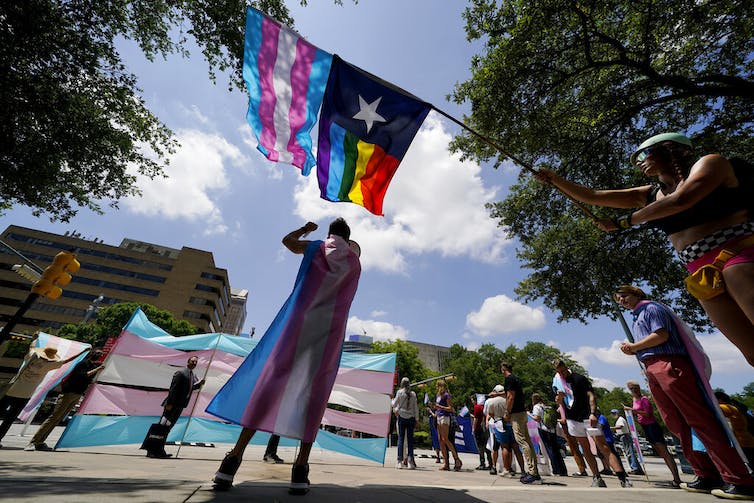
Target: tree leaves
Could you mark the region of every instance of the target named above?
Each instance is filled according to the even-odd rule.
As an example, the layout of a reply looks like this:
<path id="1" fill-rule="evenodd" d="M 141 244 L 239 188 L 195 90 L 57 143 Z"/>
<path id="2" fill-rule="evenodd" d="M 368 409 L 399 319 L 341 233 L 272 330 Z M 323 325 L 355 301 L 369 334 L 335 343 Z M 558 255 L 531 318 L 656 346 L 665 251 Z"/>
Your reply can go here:
<path id="1" fill-rule="evenodd" d="M 167 155 L 177 147 L 172 133 L 144 104 L 135 76 L 129 72 L 118 48 L 119 39 L 134 40 L 149 60 L 174 53 L 189 56 L 185 43 L 190 35 L 201 49 L 213 80 L 217 71 L 229 74 L 229 89 L 242 89 L 242 68 L 246 2 L 242 0 L 136 0 L 121 2 L 102 0 L 11 0 L 0 3 L 0 119 L 0 211 L 18 204 L 33 208 L 35 214 L 47 213 L 52 220 L 68 221 L 82 206 L 101 213 L 103 204 L 117 205 L 118 199 L 139 194 L 133 171 L 151 178 L 162 175 Z M 261 0 L 253 3 L 282 22 L 293 25 L 283 0 Z"/>
<path id="2" fill-rule="evenodd" d="M 467 37 L 485 40 L 485 51 L 472 59 L 472 78 L 456 86 L 451 98 L 459 103 L 470 102 L 472 111 L 465 123 L 526 162 L 555 169 L 567 178 L 594 188 L 622 188 L 648 183 L 626 165 L 629 154 L 644 138 L 663 131 L 680 130 L 692 135 L 699 154 L 711 151 L 754 159 L 754 60 L 754 24 L 751 12 L 742 1 L 697 3 L 680 0 L 619 0 L 576 2 L 569 0 L 517 0 L 501 3 L 484 0 L 473 0 L 465 13 Z M 697 329 L 710 326 L 697 303 L 681 289 L 684 271 L 672 257 L 672 251 L 663 237 L 648 229 L 605 235 L 595 229 L 563 196 L 522 175 L 505 200 L 490 206 L 491 216 L 520 241 L 519 258 L 534 272 L 517 286 L 517 295 L 526 300 L 542 299 L 548 307 L 561 312 L 560 319 L 586 319 L 615 312 L 609 295 L 620 283 L 650 284 L 653 297 L 667 301 Z M 469 134 L 456 137 L 453 145 L 463 156 L 500 165 L 506 158 Z M 601 216 L 616 216 L 611 210 L 594 209 Z"/>

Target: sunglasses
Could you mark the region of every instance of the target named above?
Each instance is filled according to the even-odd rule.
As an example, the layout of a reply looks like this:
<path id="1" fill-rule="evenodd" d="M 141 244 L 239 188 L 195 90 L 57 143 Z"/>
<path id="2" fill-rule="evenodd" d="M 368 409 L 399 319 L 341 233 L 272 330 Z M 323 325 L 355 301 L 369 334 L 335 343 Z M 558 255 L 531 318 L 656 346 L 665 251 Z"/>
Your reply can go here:
<path id="1" fill-rule="evenodd" d="M 636 158 L 636 163 L 638 164 L 642 162 L 651 154 L 655 151 L 656 151 L 656 147 L 649 147 L 644 149 L 637 153 Z"/>

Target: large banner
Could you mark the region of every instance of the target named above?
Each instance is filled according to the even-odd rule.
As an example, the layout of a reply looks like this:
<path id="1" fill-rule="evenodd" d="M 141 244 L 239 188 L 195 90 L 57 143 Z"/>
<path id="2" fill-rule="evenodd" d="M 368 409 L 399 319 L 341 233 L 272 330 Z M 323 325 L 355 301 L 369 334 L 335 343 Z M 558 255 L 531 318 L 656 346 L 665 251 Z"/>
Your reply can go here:
<path id="1" fill-rule="evenodd" d="M 242 427 L 221 420 L 205 412 L 206 406 L 255 346 L 257 341 L 224 334 L 204 334 L 174 338 L 149 321 L 141 310 L 137 310 L 122 332 L 105 363 L 105 369 L 99 373 L 97 382 L 91 386 L 78 412 L 69 423 L 56 448 L 141 443 L 150 424 L 158 420 L 162 412 L 161 402 L 166 396 L 173 374 L 186 365 L 188 358 L 195 356 L 199 359 L 195 372 L 197 378 L 206 378 L 206 383 L 192 398 L 168 436 L 169 441 L 234 443 Z M 315 446 L 348 454 L 379 462 L 384 462 L 390 416 L 390 398 L 396 354 L 344 354 L 322 423 L 326 427 L 318 432 Z M 251 440 L 254 445 L 266 444 L 269 435 L 260 432 Z M 299 441 L 282 439 L 281 445 L 295 446 Z M 330 432 L 351 429 L 347 438 Z M 370 438 L 350 438 L 361 432 Z M 336 409 L 333 405 L 349 408 L 348 412 Z"/>
<path id="2" fill-rule="evenodd" d="M 472 418 L 468 416 L 456 416 L 459 427 L 454 436 L 454 444 L 458 452 L 461 452 L 477 454 L 478 451 L 472 429 Z M 439 444 L 439 438 L 434 424 L 430 421 L 430 433 L 432 440 L 433 448 L 438 448 Z"/>

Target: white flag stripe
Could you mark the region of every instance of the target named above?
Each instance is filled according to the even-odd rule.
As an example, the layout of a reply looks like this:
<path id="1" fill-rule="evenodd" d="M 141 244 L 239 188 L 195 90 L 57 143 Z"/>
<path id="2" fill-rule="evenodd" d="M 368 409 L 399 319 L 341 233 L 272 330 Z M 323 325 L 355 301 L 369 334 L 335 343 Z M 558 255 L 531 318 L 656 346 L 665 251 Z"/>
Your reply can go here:
<path id="1" fill-rule="evenodd" d="M 281 29 L 278 38 L 278 52 L 273 73 L 273 85 L 276 97 L 274 113 L 275 137 L 275 149 L 279 155 L 279 161 L 290 163 L 293 159 L 293 154 L 288 151 L 288 146 L 290 139 L 290 127 L 289 112 L 292 100 L 291 75 L 291 70 L 296 58 L 296 44 L 298 37 L 285 29 Z"/>

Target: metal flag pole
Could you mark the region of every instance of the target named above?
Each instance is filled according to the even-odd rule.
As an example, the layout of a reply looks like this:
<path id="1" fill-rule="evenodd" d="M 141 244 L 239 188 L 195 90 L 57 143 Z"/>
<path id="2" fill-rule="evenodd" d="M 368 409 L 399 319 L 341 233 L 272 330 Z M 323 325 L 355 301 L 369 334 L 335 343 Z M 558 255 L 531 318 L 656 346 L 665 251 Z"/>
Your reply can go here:
<path id="1" fill-rule="evenodd" d="M 200 389 L 190 411 L 189 415 L 187 418 L 186 424 L 182 433 L 175 456 L 176 460 L 178 458 L 184 439 L 186 435 L 197 404 L 199 400 L 199 395 L 203 391 Z M 219 343 L 223 335 L 218 333 L 216 342 L 212 352 L 204 374 L 201 380 L 205 380 L 208 374 L 211 364 L 214 359 Z"/>
<path id="2" fill-rule="evenodd" d="M 433 110 L 460 126 L 484 143 L 493 148 L 518 165 L 532 174 L 538 173 L 533 166 L 514 155 L 506 151 L 502 146 L 471 128 L 461 121 L 455 118 L 446 112 L 430 104 Z M 599 221 L 598 217 L 585 205 L 580 201 L 571 196 L 555 185 L 551 181 L 546 182 L 551 185 L 578 207 L 581 211 L 595 223 Z"/>

